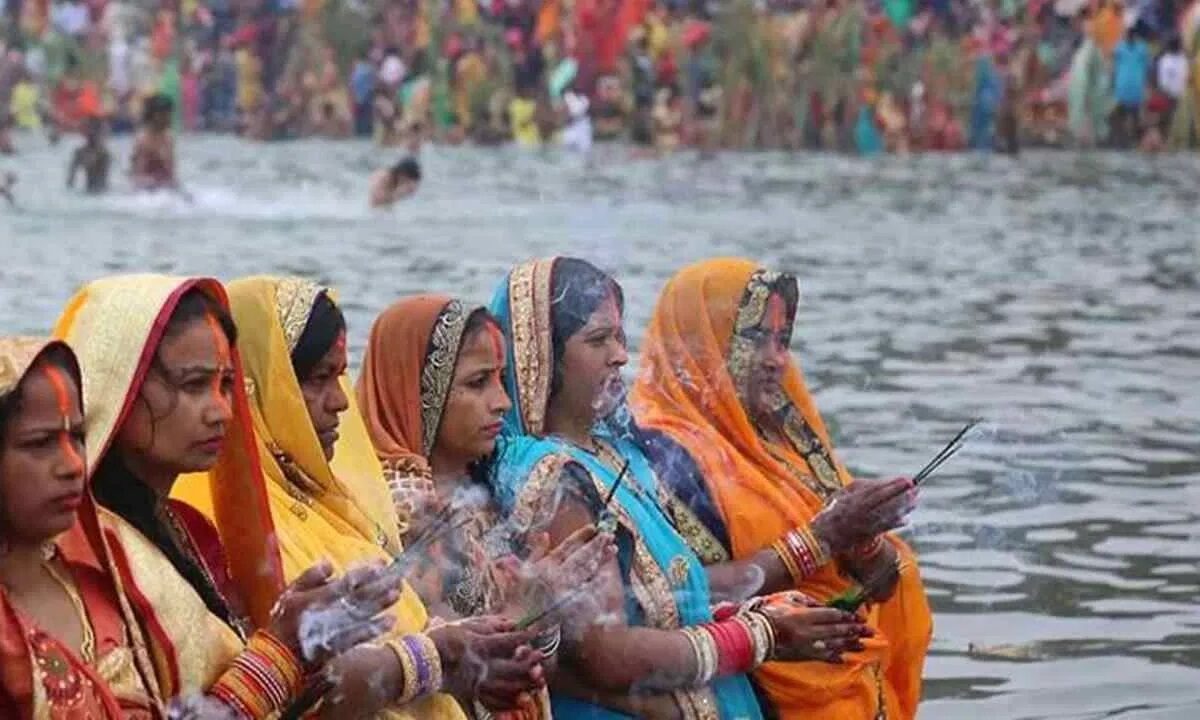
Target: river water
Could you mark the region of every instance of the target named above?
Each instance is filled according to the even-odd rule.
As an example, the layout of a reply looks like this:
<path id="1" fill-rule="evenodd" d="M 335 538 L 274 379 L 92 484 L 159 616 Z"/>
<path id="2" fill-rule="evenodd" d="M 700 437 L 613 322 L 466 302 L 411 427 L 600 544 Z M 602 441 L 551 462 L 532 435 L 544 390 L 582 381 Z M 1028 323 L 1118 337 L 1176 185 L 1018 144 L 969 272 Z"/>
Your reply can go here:
<path id="1" fill-rule="evenodd" d="M 424 159 L 427 180 L 416 198 L 388 212 L 372 212 L 365 205 L 366 174 L 390 160 L 366 144 L 315 142 L 255 146 L 227 138 L 185 138 L 180 144 L 182 175 L 195 200 L 130 194 L 122 177 L 108 198 L 83 198 L 61 189 L 69 150 L 25 138 L 26 154 L 4 165 L 20 173 L 19 210 L 0 210 L 0 330 L 45 331 L 75 286 L 97 275 L 137 269 L 233 277 L 260 272 L 305 274 L 336 285 L 347 308 L 356 355 L 375 312 L 399 295 L 433 289 L 484 302 L 510 265 L 533 256 L 575 253 L 614 271 L 626 289 L 630 338 L 636 347 L 658 289 L 672 272 L 689 261 L 716 255 L 746 255 L 799 275 L 802 295 L 795 346 L 844 459 L 862 476 L 911 474 L 970 417 L 986 417 L 989 428 L 927 484 L 908 535 L 918 549 L 936 615 L 921 718 L 930 720 L 1067 718 L 1200 719 L 1200 246 L 1198 156 L 1028 154 L 1017 160 L 972 156 L 860 160 L 818 155 L 748 155 L 633 162 L 614 149 L 585 163 L 580 158 L 505 150 L 432 149 Z M 123 166 L 129 144 L 113 143 Z"/>

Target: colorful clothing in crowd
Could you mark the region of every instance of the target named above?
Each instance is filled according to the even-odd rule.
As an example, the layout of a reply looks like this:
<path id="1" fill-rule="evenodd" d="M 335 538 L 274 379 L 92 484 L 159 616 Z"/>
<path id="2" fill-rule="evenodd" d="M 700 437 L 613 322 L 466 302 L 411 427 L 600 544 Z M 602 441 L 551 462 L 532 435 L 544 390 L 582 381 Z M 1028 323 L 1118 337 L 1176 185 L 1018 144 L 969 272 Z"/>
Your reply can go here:
<path id="1" fill-rule="evenodd" d="M 705 533 L 688 533 L 699 551 L 710 552 L 712 539 L 728 537 L 727 553 L 734 558 L 746 558 L 767 547 L 795 526 L 808 524 L 829 498 L 853 478 L 834 457 L 828 433 L 796 362 L 788 363 L 777 402 L 790 444 L 783 446 L 765 441 L 747 412 L 744 401 L 755 345 L 754 336 L 777 277 L 747 260 L 710 260 L 682 270 L 664 288 L 643 342 L 640 373 L 630 400 L 640 427 L 661 433 L 685 449 L 697 467 L 703 486 L 671 488 L 680 497 L 700 495 L 717 511 L 719 522 L 712 522 L 713 513 L 696 513 L 702 520 L 709 518 Z M 894 596 L 884 604 L 871 606 L 866 617 L 878 635 L 864 641 L 865 651 L 846 656 L 843 664 L 801 663 L 768 663 L 754 674 L 781 718 L 799 720 L 841 720 L 845 718 L 882 718 L 910 720 L 916 716 L 925 653 L 931 637 L 931 616 L 913 554 L 899 538 L 887 537 L 902 557 L 902 576 Z M 828 600 L 847 590 L 851 584 L 831 562 L 796 588 L 820 600 Z M 789 308 L 789 328 L 795 313 L 794 301 Z"/>
<path id="2" fill-rule="evenodd" d="M 581 491 L 595 500 L 593 510 L 600 511 L 598 499 L 606 495 L 626 466 L 627 478 L 616 491 L 610 510 L 629 540 L 620 544 L 618 557 L 627 591 L 626 611 L 630 624 L 670 630 L 712 621 L 710 593 L 707 576 L 697 556 L 675 529 L 659 502 L 658 481 L 644 454 L 631 438 L 610 428 L 598 427 L 595 434 L 603 451 L 599 456 L 561 439 L 546 435 L 546 419 L 553 373 L 558 359 L 554 357 L 551 333 L 552 313 L 551 286 L 556 260 L 526 262 L 512 271 L 495 294 L 491 308 L 505 331 L 508 355 L 505 384 L 514 407 L 505 417 L 505 429 L 497 455 L 492 483 L 498 499 L 516 528 L 533 528 L 552 511 L 567 462 L 587 475 Z M 750 683 L 744 674 L 719 678 L 709 686 L 677 690 L 672 695 L 687 715 L 728 718 L 761 718 L 761 712 Z M 619 718 L 625 715 L 557 693 L 551 698 L 556 717 Z"/>

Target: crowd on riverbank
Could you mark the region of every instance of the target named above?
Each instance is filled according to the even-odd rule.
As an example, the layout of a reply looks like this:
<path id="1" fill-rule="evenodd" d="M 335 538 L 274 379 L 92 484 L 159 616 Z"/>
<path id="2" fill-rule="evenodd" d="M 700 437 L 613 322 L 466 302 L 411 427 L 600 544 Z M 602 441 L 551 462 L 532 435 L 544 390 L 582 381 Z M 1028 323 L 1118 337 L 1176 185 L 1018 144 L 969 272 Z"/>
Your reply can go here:
<path id="1" fill-rule="evenodd" d="M 663 153 L 677 147 L 819 149 L 864 153 L 976 149 L 1016 150 L 1019 146 L 1195 147 L 1200 119 L 1200 4 L 1183 0 L 981 0 L 736 0 L 722 4 L 664 0 L 384 0 L 367 5 L 342 0 L 156 0 L 153 5 L 113 0 L 6 0 L 6 51 L 0 63 L 0 146 L 8 144 L 3 127 L 80 132 L 91 118 L 103 117 L 115 133 L 136 127 L 146 98 L 161 93 L 174 101 L 177 129 L 237 133 L 253 139 L 371 136 L 384 147 L 431 139 L 440 142 L 562 144 L 584 150 L 595 140 L 621 140 Z"/>

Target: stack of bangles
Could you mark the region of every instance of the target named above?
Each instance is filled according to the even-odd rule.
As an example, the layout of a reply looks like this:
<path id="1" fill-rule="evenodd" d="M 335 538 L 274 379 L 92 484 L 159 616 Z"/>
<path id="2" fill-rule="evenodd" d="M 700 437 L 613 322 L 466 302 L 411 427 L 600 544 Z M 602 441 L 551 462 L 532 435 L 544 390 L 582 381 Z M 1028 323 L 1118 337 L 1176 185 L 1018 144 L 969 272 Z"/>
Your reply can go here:
<path id="1" fill-rule="evenodd" d="M 235 659 L 230 668 L 223 673 L 208 693 L 228 706 L 241 717 L 255 719 L 267 717 L 282 710 L 291 698 L 302 686 L 304 675 L 301 664 L 289 648 L 266 631 L 260 630 L 252 635 L 246 647 Z"/>
<path id="2" fill-rule="evenodd" d="M 815 574 L 830 561 L 829 551 L 813 532 L 810 526 L 805 525 L 794 528 L 773 543 L 771 547 L 777 553 L 796 585 Z"/>
<path id="3" fill-rule="evenodd" d="M 697 686 L 707 684 L 715 678 L 749 672 L 768 660 L 774 655 L 775 645 L 774 631 L 767 617 L 759 611 L 749 610 L 738 612 L 713 622 L 681 629 L 691 644 L 696 660 L 696 673 L 692 683 Z"/>
<path id="4" fill-rule="evenodd" d="M 443 676 L 440 656 L 434 643 L 428 636 L 421 634 L 411 634 L 389 640 L 385 643 L 397 656 L 403 671 L 403 688 L 400 694 L 394 701 L 396 705 L 404 705 L 418 698 L 438 692 L 442 688 Z"/>

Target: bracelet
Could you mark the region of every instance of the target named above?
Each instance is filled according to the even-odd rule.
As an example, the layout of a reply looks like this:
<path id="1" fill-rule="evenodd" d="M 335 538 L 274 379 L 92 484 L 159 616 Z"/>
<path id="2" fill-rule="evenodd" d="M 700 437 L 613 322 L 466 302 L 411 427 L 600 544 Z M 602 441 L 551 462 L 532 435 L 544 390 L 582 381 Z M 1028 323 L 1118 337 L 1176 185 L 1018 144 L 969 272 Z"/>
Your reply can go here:
<path id="1" fill-rule="evenodd" d="M 419 694 L 418 674 L 415 660 L 406 644 L 395 638 L 387 640 L 386 645 L 396 656 L 401 666 L 403 677 L 402 687 L 394 702 L 398 705 L 403 705 L 413 701 Z"/>
<path id="2" fill-rule="evenodd" d="M 288 648 L 276 638 L 264 630 L 259 630 L 252 635 L 247 645 L 211 688 L 209 694 L 230 707 L 240 715 L 250 718 L 262 718 L 280 710 L 299 689 L 303 680 L 303 671 L 299 662 Z"/>
<path id="3" fill-rule="evenodd" d="M 553 656 L 557 653 L 561 643 L 561 626 L 555 625 L 539 634 L 535 639 L 533 643 L 533 648 L 541 653 L 544 657 L 548 658 Z"/>
<path id="4" fill-rule="evenodd" d="M 440 655 L 435 644 L 427 635 L 421 634 L 405 635 L 402 639 L 413 655 L 417 669 L 420 689 L 417 695 L 421 696 L 435 693 L 441 689 L 443 682 L 443 675 Z"/>
<path id="5" fill-rule="evenodd" d="M 746 672 L 752 668 L 754 655 L 753 638 L 748 628 L 734 619 L 706 624 L 700 627 L 711 635 L 717 652 L 717 676 L 725 676 Z"/>
<path id="6" fill-rule="evenodd" d="M 795 584 L 799 584 L 808 577 L 817 573 L 830 559 L 829 551 L 813 532 L 808 525 L 794 528 L 770 546 L 776 552 L 787 569 Z"/>
<path id="7" fill-rule="evenodd" d="M 692 682 L 693 685 L 706 685 L 715 677 L 717 670 L 717 650 L 712 635 L 697 627 L 686 627 L 681 629 L 691 644 L 695 658 L 697 670 Z"/>
<path id="8" fill-rule="evenodd" d="M 757 667 L 773 657 L 775 652 L 775 640 L 774 629 L 768 617 L 761 612 L 753 611 L 740 615 L 736 618 L 746 625 L 753 639 L 754 653 L 753 664 Z"/>

